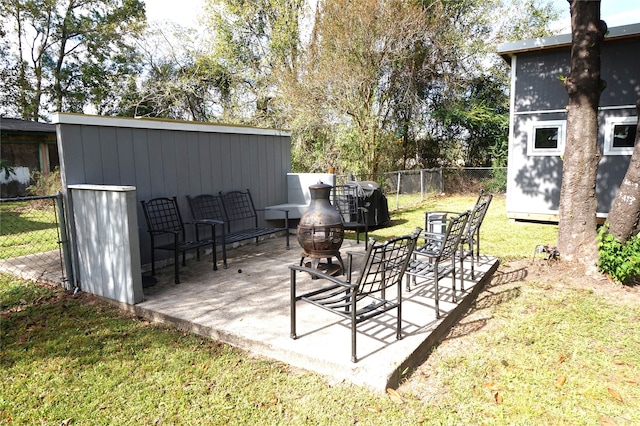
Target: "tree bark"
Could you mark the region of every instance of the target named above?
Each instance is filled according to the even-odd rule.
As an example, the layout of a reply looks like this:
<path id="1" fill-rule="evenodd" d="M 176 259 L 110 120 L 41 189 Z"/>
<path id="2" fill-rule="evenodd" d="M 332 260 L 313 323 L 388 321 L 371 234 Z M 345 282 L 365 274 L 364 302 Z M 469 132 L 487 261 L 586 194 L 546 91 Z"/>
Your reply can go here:
<path id="1" fill-rule="evenodd" d="M 623 244 L 632 236 L 638 232 L 638 227 L 640 219 L 640 131 L 636 131 L 635 144 L 630 163 L 624 178 L 614 200 L 606 221 L 610 224 L 609 233 L 617 238 Z M 639 118 L 638 127 L 640 127 L 640 99 L 636 103 L 637 114 Z"/>
<path id="2" fill-rule="evenodd" d="M 567 129 L 559 210 L 559 225 L 558 248 L 562 257 L 567 260 L 577 260 L 592 268 L 597 259 L 597 249 L 596 245 L 597 227 L 596 219 L 597 203 L 595 190 L 597 169 L 601 154 L 598 144 L 598 121 L 597 114 L 600 96 L 605 84 L 600 77 L 600 52 L 606 29 L 606 24 L 600 20 L 600 1 L 570 0 L 572 30 L 571 71 L 565 83 L 569 98 L 567 120 Z"/>

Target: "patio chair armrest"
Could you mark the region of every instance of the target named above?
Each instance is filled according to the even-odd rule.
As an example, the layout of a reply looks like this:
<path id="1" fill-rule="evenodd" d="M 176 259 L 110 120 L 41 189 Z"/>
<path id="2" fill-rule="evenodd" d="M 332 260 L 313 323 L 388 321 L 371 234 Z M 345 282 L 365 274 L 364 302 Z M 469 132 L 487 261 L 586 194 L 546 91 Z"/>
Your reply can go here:
<path id="1" fill-rule="evenodd" d="M 419 236 L 420 239 L 429 240 L 434 240 L 441 241 L 444 235 L 443 233 L 435 232 L 428 232 L 424 231 L 426 232 L 422 232 Z"/>
<path id="2" fill-rule="evenodd" d="M 353 289 L 356 285 L 346 282 L 342 280 L 338 277 L 325 273 L 317 269 L 304 266 L 300 266 L 295 264 L 289 266 L 289 270 L 295 271 L 306 272 L 318 278 L 326 279 L 333 283 L 346 289 Z"/>
<path id="3" fill-rule="evenodd" d="M 180 232 L 181 231 L 170 229 L 157 229 L 153 230 L 149 229 L 148 232 L 155 235 L 170 234 L 178 235 Z"/>
<path id="4" fill-rule="evenodd" d="M 225 222 L 221 220 L 211 219 L 198 219 L 193 222 L 193 224 L 200 225 L 213 225 L 213 226 L 217 225 L 221 225 L 221 226 L 225 224 Z"/>
<path id="5" fill-rule="evenodd" d="M 274 207 L 265 207 L 267 208 L 260 209 L 256 209 L 256 211 L 279 211 L 283 213 L 284 213 L 284 217 L 285 223 L 288 225 L 286 226 L 288 229 L 289 213 L 289 209 L 280 208 Z"/>
<path id="6" fill-rule="evenodd" d="M 265 210 L 274 211 L 280 211 L 284 213 L 288 213 L 289 211 L 289 209 L 280 208 L 276 207 L 267 207 L 260 209 L 256 209 L 256 211 L 267 211 Z"/>

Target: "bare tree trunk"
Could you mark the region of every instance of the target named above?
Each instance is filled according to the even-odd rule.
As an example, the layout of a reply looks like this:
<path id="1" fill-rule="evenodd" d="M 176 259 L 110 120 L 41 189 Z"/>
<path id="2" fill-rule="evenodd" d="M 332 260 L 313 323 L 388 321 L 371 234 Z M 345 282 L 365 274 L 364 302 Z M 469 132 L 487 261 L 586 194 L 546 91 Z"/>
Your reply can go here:
<path id="1" fill-rule="evenodd" d="M 609 212 L 607 220 L 610 226 L 609 230 L 610 234 L 617 238 L 621 243 L 625 243 L 629 238 L 637 232 L 640 219 L 640 131 L 636 131 L 636 138 L 633 152 L 629 166 Z M 638 127 L 640 127 L 640 99 L 636 103 L 637 114 L 639 118 Z"/>
<path id="2" fill-rule="evenodd" d="M 606 32 L 606 24 L 600 20 L 600 1 L 569 0 L 571 12 L 572 31 L 571 72 L 565 83 L 569 97 L 567 121 L 567 132 L 559 210 L 559 226 L 558 247 L 561 254 L 566 260 L 578 260 L 591 268 L 597 259 L 596 235 L 596 217 L 597 203 L 595 191 L 597 169 L 601 154 L 598 145 L 598 126 L 597 113 L 600 96 L 605 84 L 600 77 L 600 57 L 601 43 Z"/>

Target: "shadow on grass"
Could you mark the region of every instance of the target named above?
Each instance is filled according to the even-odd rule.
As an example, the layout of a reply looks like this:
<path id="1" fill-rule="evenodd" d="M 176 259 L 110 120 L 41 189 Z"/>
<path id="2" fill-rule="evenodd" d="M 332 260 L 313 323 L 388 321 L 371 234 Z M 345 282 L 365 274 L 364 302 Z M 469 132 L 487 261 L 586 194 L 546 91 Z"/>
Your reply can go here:
<path id="1" fill-rule="evenodd" d="M 57 229 L 58 224 L 51 219 L 55 217 L 53 211 L 50 213 L 43 213 L 40 218 L 27 216 L 24 211 L 18 211 L 6 209 L 2 209 L 2 219 L 3 225 L 0 231 L 0 236 L 7 236 L 41 230 L 50 229 Z"/>
<path id="2" fill-rule="evenodd" d="M 452 339 L 462 337 L 476 332 L 485 327 L 490 318 L 485 317 L 464 322 L 464 319 L 470 317 L 479 311 L 506 303 L 520 296 L 522 292 L 520 286 L 511 287 L 497 292 L 497 287 L 524 280 L 528 274 L 527 268 L 521 268 L 516 270 L 507 272 L 501 271 L 496 271 L 490 282 L 486 286 L 484 290 L 475 301 L 470 309 L 457 325 L 452 328 L 446 339 Z"/>

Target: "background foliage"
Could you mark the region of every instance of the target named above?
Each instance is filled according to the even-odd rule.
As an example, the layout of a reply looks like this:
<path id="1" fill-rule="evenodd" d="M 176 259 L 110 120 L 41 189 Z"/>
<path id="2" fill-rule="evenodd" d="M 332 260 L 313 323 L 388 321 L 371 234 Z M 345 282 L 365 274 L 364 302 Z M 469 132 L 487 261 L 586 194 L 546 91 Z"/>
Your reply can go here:
<path id="1" fill-rule="evenodd" d="M 198 31 L 169 25 L 145 25 L 144 3 L 139 0 L 17 0 L 1 2 L 1 13 L 8 18 L 0 23 L 0 71 L 3 94 L 0 113 L 31 120 L 44 120 L 53 112 L 82 112 L 126 116 L 144 116 L 286 128 L 293 134 L 293 171 L 324 171 L 334 166 L 337 173 L 370 173 L 440 166 L 504 166 L 506 161 L 508 102 L 507 65 L 494 52 L 500 42 L 549 35 L 548 24 L 558 16 L 548 1 L 522 0 L 416 0 L 412 1 L 282 0 L 205 0 L 205 12 Z"/>

